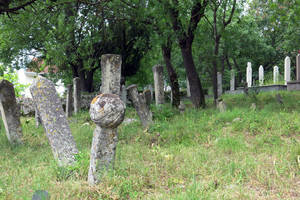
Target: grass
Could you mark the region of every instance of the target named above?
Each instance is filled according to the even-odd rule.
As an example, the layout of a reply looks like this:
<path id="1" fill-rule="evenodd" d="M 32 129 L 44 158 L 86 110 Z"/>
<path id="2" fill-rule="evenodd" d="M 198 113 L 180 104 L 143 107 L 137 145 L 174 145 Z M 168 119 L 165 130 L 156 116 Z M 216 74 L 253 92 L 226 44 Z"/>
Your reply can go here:
<path id="1" fill-rule="evenodd" d="M 119 140 L 114 171 L 113 169 L 104 174 L 102 182 L 98 186 L 90 187 L 87 183 L 87 178 L 89 163 L 89 156 L 94 126 L 90 120 L 88 112 L 83 112 L 76 116 L 69 119 L 72 132 L 75 138 L 80 153 L 77 157 L 77 165 L 70 168 L 61 168 L 57 166 L 42 127 L 35 128 L 33 118 L 22 118 L 23 131 L 26 144 L 16 147 L 10 146 L 4 132 L 3 125 L 1 125 L 0 144 L 0 199 L 31 199 L 35 190 L 47 190 L 52 199 L 177 199 L 290 199 L 300 199 L 300 163 L 296 162 L 300 154 L 300 92 L 280 92 L 285 105 L 280 105 L 275 98 L 276 93 L 266 93 L 245 95 L 223 96 L 228 111 L 221 113 L 212 106 L 210 102 L 206 110 L 196 110 L 189 108 L 182 114 L 167 105 L 158 108 L 152 106 L 154 117 L 154 124 L 148 129 L 144 131 L 139 121 L 128 124 L 123 124 L 118 128 Z M 131 118 L 138 118 L 133 108 L 127 108 L 126 117 Z M 252 103 L 256 103 L 256 111 L 249 108 Z M 186 102 L 188 108 L 190 102 Z"/>

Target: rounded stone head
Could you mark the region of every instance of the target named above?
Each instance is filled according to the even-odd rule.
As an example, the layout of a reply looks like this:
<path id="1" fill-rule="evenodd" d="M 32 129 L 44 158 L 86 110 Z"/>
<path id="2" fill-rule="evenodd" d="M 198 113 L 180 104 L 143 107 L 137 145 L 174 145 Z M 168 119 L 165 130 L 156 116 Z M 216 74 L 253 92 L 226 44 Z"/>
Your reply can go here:
<path id="1" fill-rule="evenodd" d="M 90 110 L 90 114 L 91 120 L 95 122 L 98 125 L 103 128 L 115 128 L 121 124 L 124 119 L 125 113 L 125 109 L 126 107 L 122 100 L 117 95 L 111 94 L 100 94 L 93 99 L 91 103 Z"/>

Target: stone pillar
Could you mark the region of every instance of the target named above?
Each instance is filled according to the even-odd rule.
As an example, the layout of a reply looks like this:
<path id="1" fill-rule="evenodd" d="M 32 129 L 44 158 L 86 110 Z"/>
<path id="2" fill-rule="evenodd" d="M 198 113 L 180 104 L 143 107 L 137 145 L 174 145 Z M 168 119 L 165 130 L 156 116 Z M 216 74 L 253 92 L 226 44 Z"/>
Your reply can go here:
<path id="1" fill-rule="evenodd" d="M 278 84 L 279 78 L 279 70 L 278 66 L 274 66 L 273 71 L 273 82 L 274 84 Z"/>
<path id="2" fill-rule="evenodd" d="M 73 101 L 74 113 L 76 114 L 80 111 L 81 107 L 81 89 L 80 78 L 77 77 L 73 79 Z"/>
<path id="3" fill-rule="evenodd" d="M 163 73 L 163 66 L 159 65 L 155 65 L 152 69 L 153 70 L 154 78 L 155 97 L 156 105 L 163 104 L 164 102 L 164 90 Z"/>
<path id="4" fill-rule="evenodd" d="M 121 96 L 120 94 L 121 99 L 125 104 L 126 106 L 127 100 L 127 90 L 125 85 L 122 85 L 121 88 Z"/>
<path id="5" fill-rule="evenodd" d="M 252 71 L 251 62 L 248 62 L 247 65 L 247 72 L 246 76 L 247 80 L 246 78 L 247 86 L 250 87 L 252 86 Z"/>
<path id="6" fill-rule="evenodd" d="M 124 102 L 120 99 L 118 95 L 110 94 L 100 94 L 93 99 L 91 103 L 90 110 L 90 116 L 92 120 L 96 123 L 96 127 L 93 138 L 91 150 L 90 165 L 88 176 L 88 184 L 93 185 L 99 183 L 102 175 L 106 169 L 113 167 L 114 163 L 116 148 L 118 139 L 117 136 L 117 127 L 121 124 L 124 119 L 125 113 L 125 106 Z"/>
<path id="7" fill-rule="evenodd" d="M 300 55 L 299 53 L 296 57 L 296 75 L 297 81 L 300 81 Z"/>
<path id="8" fill-rule="evenodd" d="M 285 58 L 284 69 L 284 75 L 285 85 L 287 85 L 287 81 L 288 82 L 292 79 L 290 78 L 291 76 L 291 68 L 290 70 L 291 61 L 289 57 L 288 56 Z"/>
<path id="9" fill-rule="evenodd" d="M 218 97 L 220 97 L 221 96 L 223 92 L 222 83 L 222 73 L 221 72 L 217 72 L 217 85 Z"/>
<path id="10" fill-rule="evenodd" d="M 235 70 L 232 69 L 231 72 L 230 86 L 230 90 L 233 91 L 235 90 Z"/>
<path id="11" fill-rule="evenodd" d="M 152 96 L 150 95 L 152 95 L 150 90 L 148 89 L 147 89 L 143 91 L 144 96 L 145 96 L 146 103 L 149 107 L 151 105 L 152 101 Z"/>
<path id="12" fill-rule="evenodd" d="M 146 103 L 145 95 L 141 94 L 138 94 L 137 86 L 136 85 L 132 85 L 127 88 L 129 97 L 131 100 L 133 104 L 144 127 L 148 127 L 152 122 L 152 114 L 148 107 Z"/>
<path id="13" fill-rule="evenodd" d="M 74 139 L 71 133 L 67 119 L 62 107 L 61 101 L 56 91 L 55 86 L 51 81 L 43 77 L 38 77 L 33 83 L 30 88 L 30 91 L 37 109 L 40 116 L 50 144 L 52 149 L 53 154 L 55 158 L 60 166 L 64 166 L 71 165 L 75 163 L 75 156 L 78 152 Z"/>
<path id="14" fill-rule="evenodd" d="M 67 87 L 66 102 L 66 115 L 67 117 L 71 117 L 72 113 L 72 102 L 73 104 L 72 97 L 72 85 L 68 85 Z"/>
<path id="15" fill-rule="evenodd" d="M 186 85 L 187 89 L 186 87 L 187 93 L 187 97 L 191 97 L 190 86 L 189 81 L 187 76 L 186 78 Z"/>
<path id="16" fill-rule="evenodd" d="M 264 83 L 264 69 L 262 65 L 260 65 L 259 70 L 259 84 L 261 87 Z"/>
<path id="17" fill-rule="evenodd" d="M 6 132 L 7 137 L 10 143 L 14 145 L 17 144 L 22 144 L 22 137 L 23 137 L 20 120 L 20 106 L 17 105 L 14 88 L 13 84 L 6 80 L 2 79 L 1 81 L 0 79 L 0 109 L 2 118 Z"/>
<path id="18" fill-rule="evenodd" d="M 121 73 L 121 69 L 122 59 L 120 55 L 110 54 L 105 54 L 101 56 L 101 62 L 102 78 L 101 93 L 108 93 L 115 94 L 119 96 L 120 96 L 120 87 Z"/>

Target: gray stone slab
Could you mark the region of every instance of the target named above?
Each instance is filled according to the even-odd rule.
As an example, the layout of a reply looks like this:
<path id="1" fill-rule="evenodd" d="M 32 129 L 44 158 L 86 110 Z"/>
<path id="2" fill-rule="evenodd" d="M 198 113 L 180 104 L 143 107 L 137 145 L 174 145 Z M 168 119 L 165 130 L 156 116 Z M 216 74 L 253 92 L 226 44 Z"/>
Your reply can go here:
<path id="1" fill-rule="evenodd" d="M 164 89 L 163 72 L 163 66 L 159 65 L 155 65 L 152 69 L 154 77 L 154 83 L 155 93 L 155 97 L 156 105 L 163 104 L 164 104 Z"/>

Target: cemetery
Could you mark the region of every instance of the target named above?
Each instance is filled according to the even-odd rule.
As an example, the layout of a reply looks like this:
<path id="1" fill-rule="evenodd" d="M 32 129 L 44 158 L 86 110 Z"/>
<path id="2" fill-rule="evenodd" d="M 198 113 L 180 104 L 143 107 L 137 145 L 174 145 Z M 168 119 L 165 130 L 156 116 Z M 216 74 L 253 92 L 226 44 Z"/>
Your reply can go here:
<path id="1" fill-rule="evenodd" d="M 294 6 L 287 1 L 266 3 L 258 0 L 249 2 L 237 1 L 166 1 L 89 1 L 4 1 L 0 3 L 0 55 L 0 200 L 22 199 L 37 200 L 66 199 L 281 199 L 300 199 L 300 62 L 299 37 L 287 38 L 290 30 L 300 33 L 296 25 L 291 25 L 290 21 L 300 21 L 300 11 L 296 2 Z M 275 20 L 274 16 L 281 15 L 288 10 L 294 14 Z M 29 42 L 21 42 L 20 38 L 28 36 Z M 263 24 L 266 16 L 271 24 Z"/>

